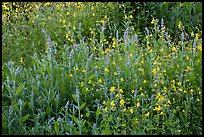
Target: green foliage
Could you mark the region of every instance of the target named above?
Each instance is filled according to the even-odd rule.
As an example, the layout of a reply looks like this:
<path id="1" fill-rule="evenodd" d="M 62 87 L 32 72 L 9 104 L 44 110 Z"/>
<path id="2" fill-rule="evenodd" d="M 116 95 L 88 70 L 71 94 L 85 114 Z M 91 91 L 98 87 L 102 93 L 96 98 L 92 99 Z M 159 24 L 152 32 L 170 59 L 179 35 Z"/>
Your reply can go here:
<path id="1" fill-rule="evenodd" d="M 180 25 L 180 30 L 177 25 L 173 26 L 167 26 L 166 22 L 169 21 L 163 14 L 163 10 L 166 5 L 172 8 L 181 7 L 176 5 L 172 6 L 171 3 L 144 3 L 145 9 L 141 9 L 142 3 L 48 3 L 3 3 L 3 21 L 2 34 L 3 41 L 2 88 L 2 130 L 3 134 L 64 135 L 79 135 L 83 134 L 106 135 L 156 135 L 161 134 L 165 135 L 174 134 L 202 134 L 202 69 L 201 65 L 202 59 L 202 32 L 200 28 L 195 29 L 197 25 L 201 25 L 200 22 L 192 22 L 195 26 L 191 29 L 182 29 L 189 25 L 184 20 Z M 141 10 L 140 15 L 141 18 L 134 22 L 135 15 L 127 10 L 133 8 L 135 4 Z M 147 8 L 150 11 L 156 11 L 151 16 L 145 13 Z M 174 35 L 168 36 L 169 32 L 174 32 L 174 30 L 181 32 Z M 193 39 L 189 40 L 186 34 L 190 32 Z M 159 26 L 161 20 L 165 21 L 165 26 Z M 199 6 L 195 3 L 190 3 L 190 7 Z M 178 37 L 177 43 L 170 38 Z M 190 8 L 188 3 L 183 3 L 188 9 Z M 180 22 L 180 17 L 175 16 Z M 171 15 L 169 10 L 166 14 Z"/>

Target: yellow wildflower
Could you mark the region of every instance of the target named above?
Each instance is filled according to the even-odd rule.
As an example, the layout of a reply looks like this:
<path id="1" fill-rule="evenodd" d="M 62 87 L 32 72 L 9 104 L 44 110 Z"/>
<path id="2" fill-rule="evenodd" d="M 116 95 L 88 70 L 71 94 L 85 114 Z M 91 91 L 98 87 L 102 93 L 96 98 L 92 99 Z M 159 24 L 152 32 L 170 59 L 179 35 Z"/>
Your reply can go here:
<path id="1" fill-rule="evenodd" d="M 156 73 L 156 69 L 153 69 L 152 72 L 155 76 Z"/>
<path id="2" fill-rule="evenodd" d="M 155 23 L 155 19 L 153 18 L 151 22 L 151 24 L 154 24 Z"/>
<path id="3" fill-rule="evenodd" d="M 70 77 L 73 77 L 72 73 L 71 75 L 70 73 Z"/>
<path id="4" fill-rule="evenodd" d="M 121 105 L 124 105 L 125 101 L 122 99 L 120 102 Z"/>
<path id="5" fill-rule="evenodd" d="M 180 82 L 178 82 L 178 86 L 181 86 L 182 83 Z"/>
<path id="6" fill-rule="evenodd" d="M 110 103 L 113 108 L 115 105 L 114 101 L 110 101 L 112 102 Z"/>
<path id="7" fill-rule="evenodd" d="M 88 84 L 91 84 L 92 81 L 90 80 L 89 79 Z"/>
<path id="8" fill-rule="evenodd" d="M 104 69 L 106 70 L 104 71 L 109 72 L 109 69 L 107 68 Z"/>
<path id="9" fill-rule="evenodd" d="M 145 114 L 145 117 L 148 117 L 150 113 L 149 112 Z"/>
<path id="10" fill-rule="evenodd" d="M 100 79 L 97 81 L 100 83 L 102 83 L 102 80 Z"/>
<path id="11" fill-rule="evenodd" d="M 175 51 L 177 49 L 174 47 L 172 47 L 172 51 Z"/>
<path id="12" fill-rule="evenodd" d="M 120 89 L 119 92 L 123 93 L 123 89 Z"/>
<path id="13" fill-rule="evenodd" d="M 124 82 L 124 79 L 122 78 L 119 80 L 122 82 Z"/>
<path id="14" fill-rule="evenodd" d="M 23 58 L 21 56 L 20 61 L 20 63 L 23 63 Z"/>
<path id="15" fill-rule="evenodd" d="M 113 92 L 115 91 L 115 87 L 114 86 L 110 88 L 110 91 Z"/>
<path id="16" fill-rule="evenodd" d="M 131 115 L 133 112 L 134 112 L 132 108 L 130 108 Z"/>

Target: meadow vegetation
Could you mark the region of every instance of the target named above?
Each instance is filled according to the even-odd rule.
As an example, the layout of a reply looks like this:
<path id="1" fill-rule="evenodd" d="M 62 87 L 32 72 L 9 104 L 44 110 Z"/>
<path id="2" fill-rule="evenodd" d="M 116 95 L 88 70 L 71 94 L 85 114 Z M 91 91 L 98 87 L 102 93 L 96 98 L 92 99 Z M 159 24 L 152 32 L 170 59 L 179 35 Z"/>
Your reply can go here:
<path id="1" fill-rule="evenodd" d="M 150 3 L 146 2 L 123 3 L 115 2 L 59 2 L 2 2 L 2 9 L 2 81 L 2 133 L 6 134 L 61 135 L 80 135 L 84 134 L 99 135 L 160 135 L 202 134 L 202 25 L 201 3 L 191 2 L 154 2 Z"/>

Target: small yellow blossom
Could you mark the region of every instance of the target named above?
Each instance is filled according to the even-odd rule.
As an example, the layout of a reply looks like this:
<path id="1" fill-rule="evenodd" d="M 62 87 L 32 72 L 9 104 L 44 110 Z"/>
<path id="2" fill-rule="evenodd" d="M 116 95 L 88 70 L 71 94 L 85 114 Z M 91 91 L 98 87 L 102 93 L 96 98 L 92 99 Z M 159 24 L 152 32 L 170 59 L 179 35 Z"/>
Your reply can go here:
<path id="1" fill-rule="evenodd" d="M 89 89 L 87 88 L 84 89 L 87 91 L 89 91 Z"/>
<path id="2" fill-rule="evenodd" d="M 108 109 L 106 106 L 103 110 L 105 112 L 107 112 L 107 108 Z"/>
<path id="3" fill-rule="evenodd" d="M 143 81 L 145 85 L 147 82 L 146 80 Z"/>
<path id="4" fill-rule="evenodd" d="M 71 75 L 70 73 L 70 77 L 73 77 L 72 73 Z"/>
<path id="5" fill-rule="evenodd" d="M 77 66 L 75 70 L 78 71 L 79 70 Z"/>
<path id="6" fill-rule="evenodd" d="M 113 92 L 115 91 L 115 87 L 114 86 L 110 88 L 110 91 Z"/>
<path id="7" fill-rule="evenodd" d="M 132 108 L 130 108 L 131 115 L 133 112 L 134 112 Z"/>
<path id="8" fill-rule="evenodd" d="M 102 83 L 102 80 L 100 79 L 97 81 L 100 83 Z"/>
<path id="9" fill-rule="evenodd" d="M 124 82 L 124 79 L 122 78 L 119 79 L 121 80 L 119 81 Z"/>
<path id="10" fill-rule="evenodd" d="M 131 19 L 134 17 L 131 15 L 128 17 Z"/>
<path id="11" fill-rule="evenodd" d="M 109 72 L 109 69 L 107 68 L 104 69 L 106 70 L 104 71 Z"/>
<path id="12" fill-rule="evenodd" d="M 145 117 L 148 117 L 150 113 L 149 112 L 145 114 Z"/>
<path id="13" fill-rule="evenodd" d="M 120 89 L 119 92 L 123 93 L 123 89 Z"/>
<path id="14" fill-rule="evenodd" d="M 134 56 L 132 55 L 134 54 L 130 53 L 130 57 Z"/>
<path id="15" fill-rule="evenodd" d="M 165 86 L 164 88 L 164 92 L 167 92 L 167 88 Z"/>
<path id="16" fill-rule="evenodd" d="M 121 105 L 124 105 L 125 102 L 123 98 L 120 102 Z"/>
<path id="17" fill-rule="evenodd" d="M 83 73 L 87 71 L 85 70 L 84 68 L 82 71 Z"/>
<path id="18" fill-rule="evenodd" d="M 161 112 L 160 115 L 163 115 L 164 113 L 165 112 Z"/>
<path id="19" fill-rule="evenodd" d="M 151 24 L 154 24 L 155 23 L 155 19 L 153 18 L 151 22 Z"/>
<path id="20" fill-rule="evenodd" d="M 197 34 L 196 32 L 196 40 L 198 40 L 199 36 L 198 32 Z"/>
<path id="21" fill-rule="evenodd" d="M 154 110 L 159 111 L 161 110 L 161 107 L 159 105 L 157 108 L 156 106 Z"/>
<path id="22" fill-rule="evenodd" d="M 181 86 L 182 83 L 180 82 L 178 82 L 178 86 Z"/>
<path id="23" fill-rule="evenodd" d="M 144 96 L 144 94 L 142 93 L 139 95 Z"/>
<path id="24" fill-rule="evenodd" d="M 133 95 L 135 91 L 133 90 L 131 90 L 131 92 Z"/>
<path id="25" fill-rule="evenodd" d="M 88 84 L 91 84 L 93 82 L 90 80 L 89 79 Z"/>
<path id="26" fill-rule="evenodd" d="M 110 101 L 112 102 L 110 103 L 113 108 L 115 105 L 114 101 Z"/>
<path id="27" fill-rule="evenodd" d="M 155 76 L 156 73 L 156 69 L 153 69 L 152 72 Z"/>
<path id="28" fill-rule="evenodd" d="M 181 20 L 178 25 L 178 28 L 181 29 L 181 23 L 182 25 Z"/>
<path id="29" fill-rule="evenodd" d="M 136 106 L 139 107 L 140 105 L 140 103 L 137 103 Z"/>
<path id="30" fill-rule="evenodd" d="M 175 51 L 177 49 L 174 47 L 172 47 L 172 51 Z"/>
<path id="31" fill-rule="evenodd" d="M 193 91 L 193 90 L 192 88 L 190 91 L 191 95 Z"/>
<path id="32" fill-rule="evenodd" d="M 24 58 L 20 57 L 20 63 L 23 63 L 23 59 Z"/>
<path id="33" fill-rule="evenodd" d="M 171 104 L 171 101 L 169 99 L 167 103 L 170 104 Z"/>
<path id="34" fill-rule="evenodd" d="M 82 88 L 84 86 L 84 82 L 81 82 L 80 85 Z"/>

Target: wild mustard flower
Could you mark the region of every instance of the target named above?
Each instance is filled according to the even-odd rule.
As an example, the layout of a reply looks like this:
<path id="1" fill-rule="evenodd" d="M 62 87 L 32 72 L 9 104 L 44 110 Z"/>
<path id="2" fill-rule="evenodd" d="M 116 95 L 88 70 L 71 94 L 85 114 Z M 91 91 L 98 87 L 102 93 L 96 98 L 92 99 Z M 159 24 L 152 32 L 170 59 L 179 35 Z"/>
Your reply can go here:
<path id="1" fill-rule="evenodd" d="M 139 107 L 140 105 L 140 103 L 137 103 L 136 106 Z"/>
<path id="2" fill-rule="evenodd" d="M 167 88 L 165 86 L 164 88 L 164 92 L 167 92 Z"/>
<path id="3" fill-rule="evenodd" d="M 149 112 L 145 114 L 145 117 L 147 117 L 151 114 Z"/>
<path id="4" fill-rule="evenodd" d="M 161 107 L 159 106 L 157 107 L 155 107 L 154 110 L 159 111 L 161 110 Z"/>
<path id="5" fill-rule="evenodd" d="M 146 80 L 143 81 L 145 85 L 147 82 Z"/>
<path id="6" fill-rule="evenodd" d="M 111 92 L 114 92 L 115 91 L 115 87 L 113 85 L 110 89 Z"/>
<path id="7" fill-rule="evenodd" d="M 142 87 L 140 87 L 139 90 L 142 90 Z"/>
<path id="8" fill-rule="evenodd" d="M 153 18 L 151 22 L 151 24 L 154 24 L 155 23 L 155 19 Z"/>
<path id="9" fill-rule="evenodd" d="M 87 91 L 89 91 L 89 89 L 87 88 L 84 89 Z"/>
<path id="10" fill-rule="evenodd" d="M 107 112 L 108 108 L 106 107 L 102 110 L 105 112 Z"/>
<path id="11" fill-rule="evenodd" d="M 153 69 L 152 72 L 155 76 L 156 73 L 156 69 Z"/>
<path id="12" fill-rule="evenodd" d="M 128 17 L 131 19 L 134 17 L 131 15 Z"/>
<path id="13" fill-rule="evenodd" d="M 131 110 L 129 110 L 131 114 L 134 112 L 132 108 L 129 109 Z"/>
<path id="14" fill-rule="evenodd" d="M 177 49 L 174 47 L 172 47 L 172 51 L 175 51 Z"/>
<path id="15" fill-rule="evenodd" d="M 133 55 L 131 52 L 129 56 L 132 57 Z"/>
<path id="16" fill-rule="evenodd" d="M 90 80 L 89 79 L 88 84 L 91 84 L 93 82 Z"/>
<path id="17" fill-rule="evenodd" d="M 23 59 L 24 58 L 20 57 L 20 63 L 23 63 Z"/>
<path id="18" fill-rule="evenodd" d="M 123 93 L 123 89 L 120 89 L 119 92 Z"/>
<path id="19" fill-rule="evenodd" d="M 87 71 L 85 70 L 84 68 L 82 71 L 83 73 Z"/>
<path id="20" fill-rule="evenodd" d="M 191 95 L 193 93 L 193 89 L 191 89 L 190 91 Z"/>
<path id="21" fill-rule="evenodd" d="M 198 32 L 197 34 L 196 32 L 196 40 L 198 40 L 199 36 Z"/>
<path id="22" fill-rule="evenodd" d="M 114 101 L 110 101 L 112 102 L 110 103 L 113 108 L 115 105 Z"/>
<path id="23" fill-rule="evenodd" d="M 164 112 L 161 112 L 160 115 L 164 115 Z"/>
<path id="24" fill-rule="evenodd" d="M 178 82 L 178 86 L 181 86 L 182 83 L 180 82 Z"/>
<path id="25" fill-rule="evenodd" d="M 105 68 L 105 72 L 109 72 L 109 69 L 107 68 Z"/>
<path id="26" fill-rule="evenodd" d="M 77 66 L 75 69 L 77 72 L 79 70 Z"/>
<path id="27" fill-rule="evenodd" d="M 121 80 L 119 81 L 124 82 L 124 79 L 122 78 L 119 79 Z"/>
<path id="28" fill-rule="evenodd" d="M 102 83 L 102 80 L 100 79 L 97 81 L 100 83 Z"/>
<path id="29" fill-rule="evenodd" d="M 121 101 L 120 99 L 120 104 L 123 105 L 124 105 L 125 102 L 123 98 Z"/>
<path id="30" fill-rule="evenodd" d="M 182 25 L 181 20 L 178 25 L 178 28 L 181 29 L 181 23 Z"/>
<path id="31" fill-rule="evenodd" d="M 71 79 L 73 76 L 71 73 L 70 75 Z"/>
<path id="32" fill-rule="evenodd" d="M 131 92 L 133 95 L 135 91 L 133 90 L 131 90 Z"/>
<path id="33" fill-rule="evenodd" d="M 80 84 L 81 88 L 82 87 L 84 86 L 84 82 L 82 81 Z"/>

